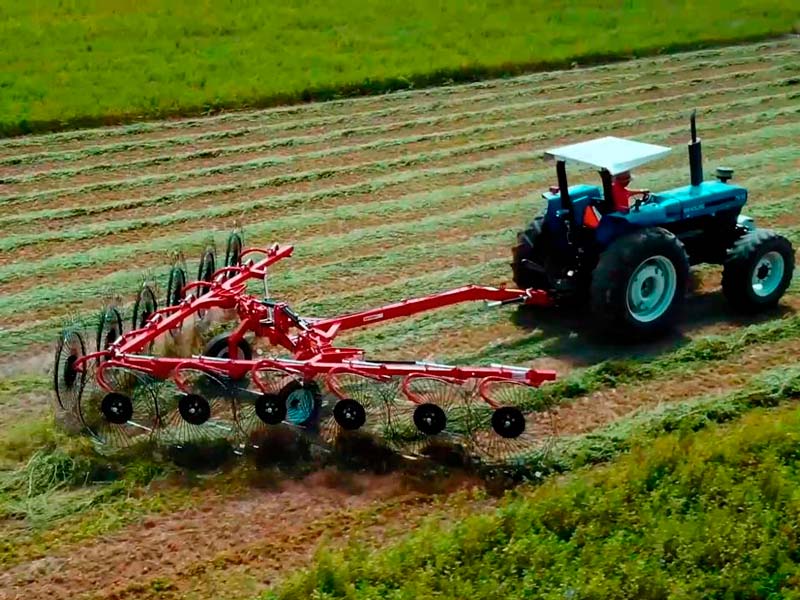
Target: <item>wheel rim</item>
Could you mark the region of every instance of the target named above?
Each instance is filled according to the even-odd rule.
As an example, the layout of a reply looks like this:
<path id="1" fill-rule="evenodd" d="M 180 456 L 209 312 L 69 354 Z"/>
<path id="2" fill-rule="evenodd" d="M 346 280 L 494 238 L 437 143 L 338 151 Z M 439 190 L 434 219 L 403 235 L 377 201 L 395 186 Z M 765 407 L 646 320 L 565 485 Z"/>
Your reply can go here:
<path id="1" fill-rule="evenodd" d="M 492 429 L 500 436 L 507 439 L 513 439 L 519 437 L 525 430 L 525 421 L 524 416 L 520 410 L 514 407 L 502 407 L 494 411 L 491 421 Z"/>
<path id="2" fill-rule="evenodd" d="M 677 275 L 673 263 L 667 258 L 663 256 L 655 256 L 643 261 L 634 272 L 629 281 L 627 292 L 627 305 L 630 315 L 636 320 L 643 323 L 651 322 L 657 319 L 667 312 L 673 301 L 677 287 Z"/>
<path id="3" fill-rule="evenodd" d="M 751 279 L 752 290 L 758 297 L 765 297 L 774 293 L 779 287 L 784 275 L 785 266 L 783 256 L 779 253 L 775 251 L 770 251 L 759 259 L 754 268 Z"/>
<path id="4" fill-rule="evenodd" d="M 418 430 L 427 435 L 436 435 L 440 433 L 445 429 L 447 422 L 446 414 L 442 408 L 437 405 L 430 403 L 425 403 L 416 408 L 413 415 L 413 422 Z"/>
<path id="5" fill-rule="evenodd" d="M 195 425 L 201 425 L 208 421 L 211 416 L 211 408 L 209 402 L 202 396 L 195 394 L 187 394 L 180 398 L 178 404 L 179 415 L 188 423 Z"/>
<path id="6" fill-rule="evenodd" d="M 366 413 L 364 408 L 358 401 L 351 399 L 345 399 L 337 402 L 333 409 L 334 418 L 339 426 L 348 431 L 356 430 L 363 426 L 366 420 Z"/>
<path id="7" fill-rule="evenodd" d="M 295 425 L 301 425 L 310 419 L 313 414 L 315 401 L 314 394 L 310 389 L 302 388 L 290 392 L 286 400 L 286 420 Z"/>

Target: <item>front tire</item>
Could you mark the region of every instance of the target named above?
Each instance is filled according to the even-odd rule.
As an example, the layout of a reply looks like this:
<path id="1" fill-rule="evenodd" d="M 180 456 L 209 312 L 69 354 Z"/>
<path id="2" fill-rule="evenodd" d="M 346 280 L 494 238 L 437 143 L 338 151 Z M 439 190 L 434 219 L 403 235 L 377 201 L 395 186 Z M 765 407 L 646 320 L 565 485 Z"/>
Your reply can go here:
<path id="1" fill-rule="evenodd" d="M 785 238 L 770 230 L 755 230 L 740 237 L 728 251 L 727 258 L 723 268 L 722 287 L 724 296 L 735 309 L 748 313 L 755 313 L 775 306 L 791 283 L 795 264 L 794 251 L 790 242 Z"/>
<path id="2" fill-rule="evenodd" d="M 664 229 L 655 227 L 640 230 L 618 238 L 600 255 L 598 263 L 593 272 L 590 292 L 592 312 L 599 329 L 608 334 L 629 339 L 653 338 L 664 333 L 674 326 L 684 304 L 689 275 L 689 260 L 683 245 L 674 234 Z"/>

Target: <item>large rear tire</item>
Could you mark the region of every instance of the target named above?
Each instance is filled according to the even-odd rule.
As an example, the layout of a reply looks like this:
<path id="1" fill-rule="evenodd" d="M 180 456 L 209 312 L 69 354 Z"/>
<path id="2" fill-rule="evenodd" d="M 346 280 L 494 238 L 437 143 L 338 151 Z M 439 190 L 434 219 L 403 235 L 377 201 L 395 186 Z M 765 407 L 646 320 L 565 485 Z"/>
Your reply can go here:
<path id="1" fill-rule="evenodd" d="M 771 230 L 755 230 L 740 237 L 728 251 L 727 258 L 723 268 L 722 287 L 724 296 L 735 309 L 748 313 L 755 313 L 775 306 L 791 283 L 795 264 L 795 256 L 791 243 L 784 237 Z"/>
<path id="2" fill-rule="evenodd" d="M 543 230 L 543 217 L 535 217 L 527 229 L 517 234 L 517 243 L 512 250 L 512 265 L 513 281 L 518 288 L 525 289 L 529 288 L 542 289 L 547 289 L 549 285 L 547 275 L 528 266 L 529 262 L 543 266 L 545 261 Z"/>
<path id="3" fill-rule="evenodd" d="M 592 313 L 599 329 L 608 334 L 628 340 L 636 339 L 653 338 L 663 334 L 674 326 L 684 304 L 689 274 L 689 260 L 683 245 L 673 233 L 661 228 L 654 227 L 640 230 L 618 238 L 600 255 L 598 263 L 593 272 L 590 292 Z"/>

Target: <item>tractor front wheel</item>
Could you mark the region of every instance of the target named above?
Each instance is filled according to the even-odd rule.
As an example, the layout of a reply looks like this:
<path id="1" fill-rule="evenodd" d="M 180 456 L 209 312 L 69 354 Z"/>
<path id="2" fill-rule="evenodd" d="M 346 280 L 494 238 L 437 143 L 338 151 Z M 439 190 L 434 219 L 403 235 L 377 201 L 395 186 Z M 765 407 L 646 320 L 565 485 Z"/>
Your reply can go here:
<path id="1" fill-rule="evenodd" d="M 744 312 L 753 313 L 775 306 L 791 283 L 795 262 L 794 251 L 790 242 L 785 238 L 770 230 L 755 230 L 740 237 L 728 251 L 727 258 L 723 268 L 722 287 L 723 293 L 730 304 L 735 308 Z"/>
<path id="2" fill-rule="evenodd" d="M 683 245 L 675 235 L 664 229 L 655 227 L 640 230 L 623 236 L 614 241 L 600 256 L 597 266 L 593 272 L 590 295 L 593 315 L 600 329 L 606 333 L 628 339 L 651 338 L 662 334 L 673 326 L 683 306 L 689 277 L 689 260 Z"/>

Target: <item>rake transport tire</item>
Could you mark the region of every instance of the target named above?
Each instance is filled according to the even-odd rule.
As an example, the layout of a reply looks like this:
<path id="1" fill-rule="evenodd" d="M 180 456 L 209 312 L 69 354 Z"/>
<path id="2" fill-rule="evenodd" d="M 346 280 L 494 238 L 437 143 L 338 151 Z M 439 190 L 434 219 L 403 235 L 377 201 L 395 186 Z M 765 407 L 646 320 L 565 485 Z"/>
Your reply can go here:
<path id="1" fill-rule="evenodd" d="M 619 237 L 600 255 L 598 263 L 593 272 L 590 291 L 591 309 L 598 328 L 605 333 L 629 339 L 653 338 L 664 333 L 674 325 L 684 305 L 689 275 L 689 260 L 683 245 L 674 234 L 662 228 L 653 227 L 644 229 Z"/>
<path id="2" fill-rule="evenodd" d="M 228 342 L 230 334 L 224 333 L 216 336 L 207 343 L 203 353 L 204 356 L 219 358 L 230 358 Z M 245 339 L 241 339 L 237 345 L 240 354 L 236 358 L 242 360 L 252 360 L 252 347 Z"/>
<path id="3" fill-rule="evenodd" d="M 542 289 L 547 289 L 549 285 L 548 276 L 543 272 L 538 271 L 528 266 L 532 263 L 543 267 L 546 256 L 545 241 L 543 235 L 543 217 L 536 217 L 529 225 L 527 229 L 517 234 L 517 243 L 512 250 L 512 266 L 513 281 L 518 288 L 525 289 L 529 288 Z"/>
<path id="4" fill-rule="evenodd" d="M 755 313 L 775 306 L 783 295 L 791 282 L 795 264 L 795 256 L 791 243 L 784 237 L 770 230 L 757 230 L 748 233 L 739 238 L 728 251 L 726 260 L 723 267 L 722 288 L 723 293 L 730 305 L 741 312 Z"/>

